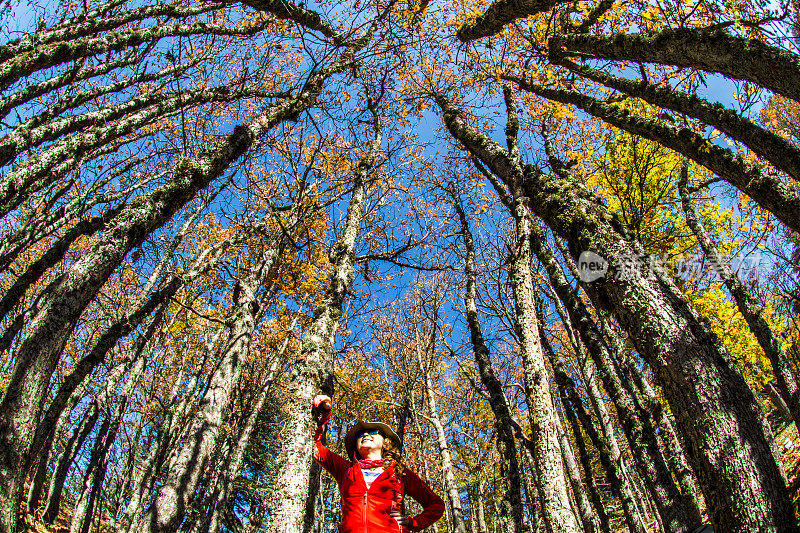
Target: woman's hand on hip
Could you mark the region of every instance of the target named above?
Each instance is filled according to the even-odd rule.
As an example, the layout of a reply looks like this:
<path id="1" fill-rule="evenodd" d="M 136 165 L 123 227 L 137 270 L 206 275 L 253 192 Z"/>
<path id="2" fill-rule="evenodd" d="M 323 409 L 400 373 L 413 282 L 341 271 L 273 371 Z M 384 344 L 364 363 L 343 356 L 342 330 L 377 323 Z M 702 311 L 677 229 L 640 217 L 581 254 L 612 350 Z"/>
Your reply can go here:
<path id="1" fill-rule="evenodd" d="M 410 524 L 410 519 L 406 516 L 404 516 L 400 511 L 394 510 L 389 513 L 397 522 L 401 527 L 406 527 Z"/>

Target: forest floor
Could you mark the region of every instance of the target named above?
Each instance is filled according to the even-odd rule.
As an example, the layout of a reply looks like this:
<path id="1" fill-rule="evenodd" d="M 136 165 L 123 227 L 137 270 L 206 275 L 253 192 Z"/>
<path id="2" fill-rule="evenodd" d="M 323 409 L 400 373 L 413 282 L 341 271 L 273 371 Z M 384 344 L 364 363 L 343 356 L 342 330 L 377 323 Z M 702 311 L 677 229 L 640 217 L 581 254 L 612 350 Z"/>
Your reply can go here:
<path id="1" fill-rule="evenodd" d="M 782 454 L 796 515 L 800 521 L 800 436 L 795 425 L 791 424 L 776 435 L 776 444 L 780 453 Z M 25 517 L 26 533 L 68 533 L 71 520 L 71 509 L 69 505 L 64 505 L 61 510 L 54 524 L 47 526 L 38 519 L 29 515 Z M 111 533 L 113 530 L 110 525 L 100 523 L 100 533 Z"/>

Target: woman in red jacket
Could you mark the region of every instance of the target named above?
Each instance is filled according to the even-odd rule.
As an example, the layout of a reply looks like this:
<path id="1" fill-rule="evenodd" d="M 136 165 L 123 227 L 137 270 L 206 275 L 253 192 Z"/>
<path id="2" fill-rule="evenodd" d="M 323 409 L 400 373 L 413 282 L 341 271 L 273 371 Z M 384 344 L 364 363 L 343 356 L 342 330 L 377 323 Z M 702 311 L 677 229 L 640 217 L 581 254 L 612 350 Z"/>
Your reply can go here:
<path id="1" fill-rule="evenodd" d="M 318 427 L 315 433 L 315 444 L 314 459 L 335 478 L 339 486 L 342 502 L 342 516 L 338 533 L 403 533 L 423 530 L 441 517 L 445 510 L 444 503 L 419 477 L 400 462 L 400 440 L 387 424 L 359 421 L 343 438 L 350 461 L 329 450 L 321 441 L 323 426 L 331 416 L 330 397 L 318 395 L 314 400 L 314 406 L 319 414 L 317 419 Z M 408 494 L 424 508 L 420 514 L 410 517 L 405 514 L 404 498 Z"/>

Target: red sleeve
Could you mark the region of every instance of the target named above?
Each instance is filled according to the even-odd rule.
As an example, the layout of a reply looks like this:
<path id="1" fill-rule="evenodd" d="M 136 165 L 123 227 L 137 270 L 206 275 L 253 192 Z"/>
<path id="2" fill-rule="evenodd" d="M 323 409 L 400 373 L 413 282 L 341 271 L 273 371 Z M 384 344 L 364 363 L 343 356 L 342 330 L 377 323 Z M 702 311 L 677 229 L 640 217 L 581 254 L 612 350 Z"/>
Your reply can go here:
<path id="1" fill-rule="evenodd" d="M 437 495 L 411 470 L 405 469 L 403 476 L 406 493 L 416 500 L 423 508 L 422 512 L 411 519 L 408 526 L 411 531 L 419 531 L 426 528 L 438 520 L 443 514 L 445 510 L 445 505 L 442 499 Z"/>
<path id="2" fill-rule="evenodd" d="M 339 455 L 329 450 L 321 441 L 321 437 L 324 429 L 320 426 L 316 430 L 314 434 L 315 447 L 313 455 L 313 459 L 327 471 L 340 483 L 347 470 L 351 465 L 351 463 Z"/>

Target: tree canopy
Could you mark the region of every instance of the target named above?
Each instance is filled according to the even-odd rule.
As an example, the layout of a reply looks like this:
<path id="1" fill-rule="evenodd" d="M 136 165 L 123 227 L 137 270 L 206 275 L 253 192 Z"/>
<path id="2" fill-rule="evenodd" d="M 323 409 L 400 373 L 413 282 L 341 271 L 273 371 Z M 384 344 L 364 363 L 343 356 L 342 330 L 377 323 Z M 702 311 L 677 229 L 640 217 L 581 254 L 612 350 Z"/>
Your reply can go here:
<path id="1" fill-rule="evenodd" d="M 352 0 L 341 2 L 92 0 L 38 4 L 22 0 L 0 1 L 0 533 L 63 527 L 75 532 L 329 531 L 340 516 L 336 483 L 311 461 L 314 395 L 332 395 L 335 410 L 324 439 L 343 455 L 342 437 L 356 419 L 386 421 L 403 439 L 403 462 L 447 500 L 447 514 L 432 530 L 454 532 L 692 531 L 708 522 L 718 531 L 795 531 L 796 466 L 776 435 L 799 423 L 800 272 L 800 5 L 797 1 L 697 0 L 693 2 Z"/>

